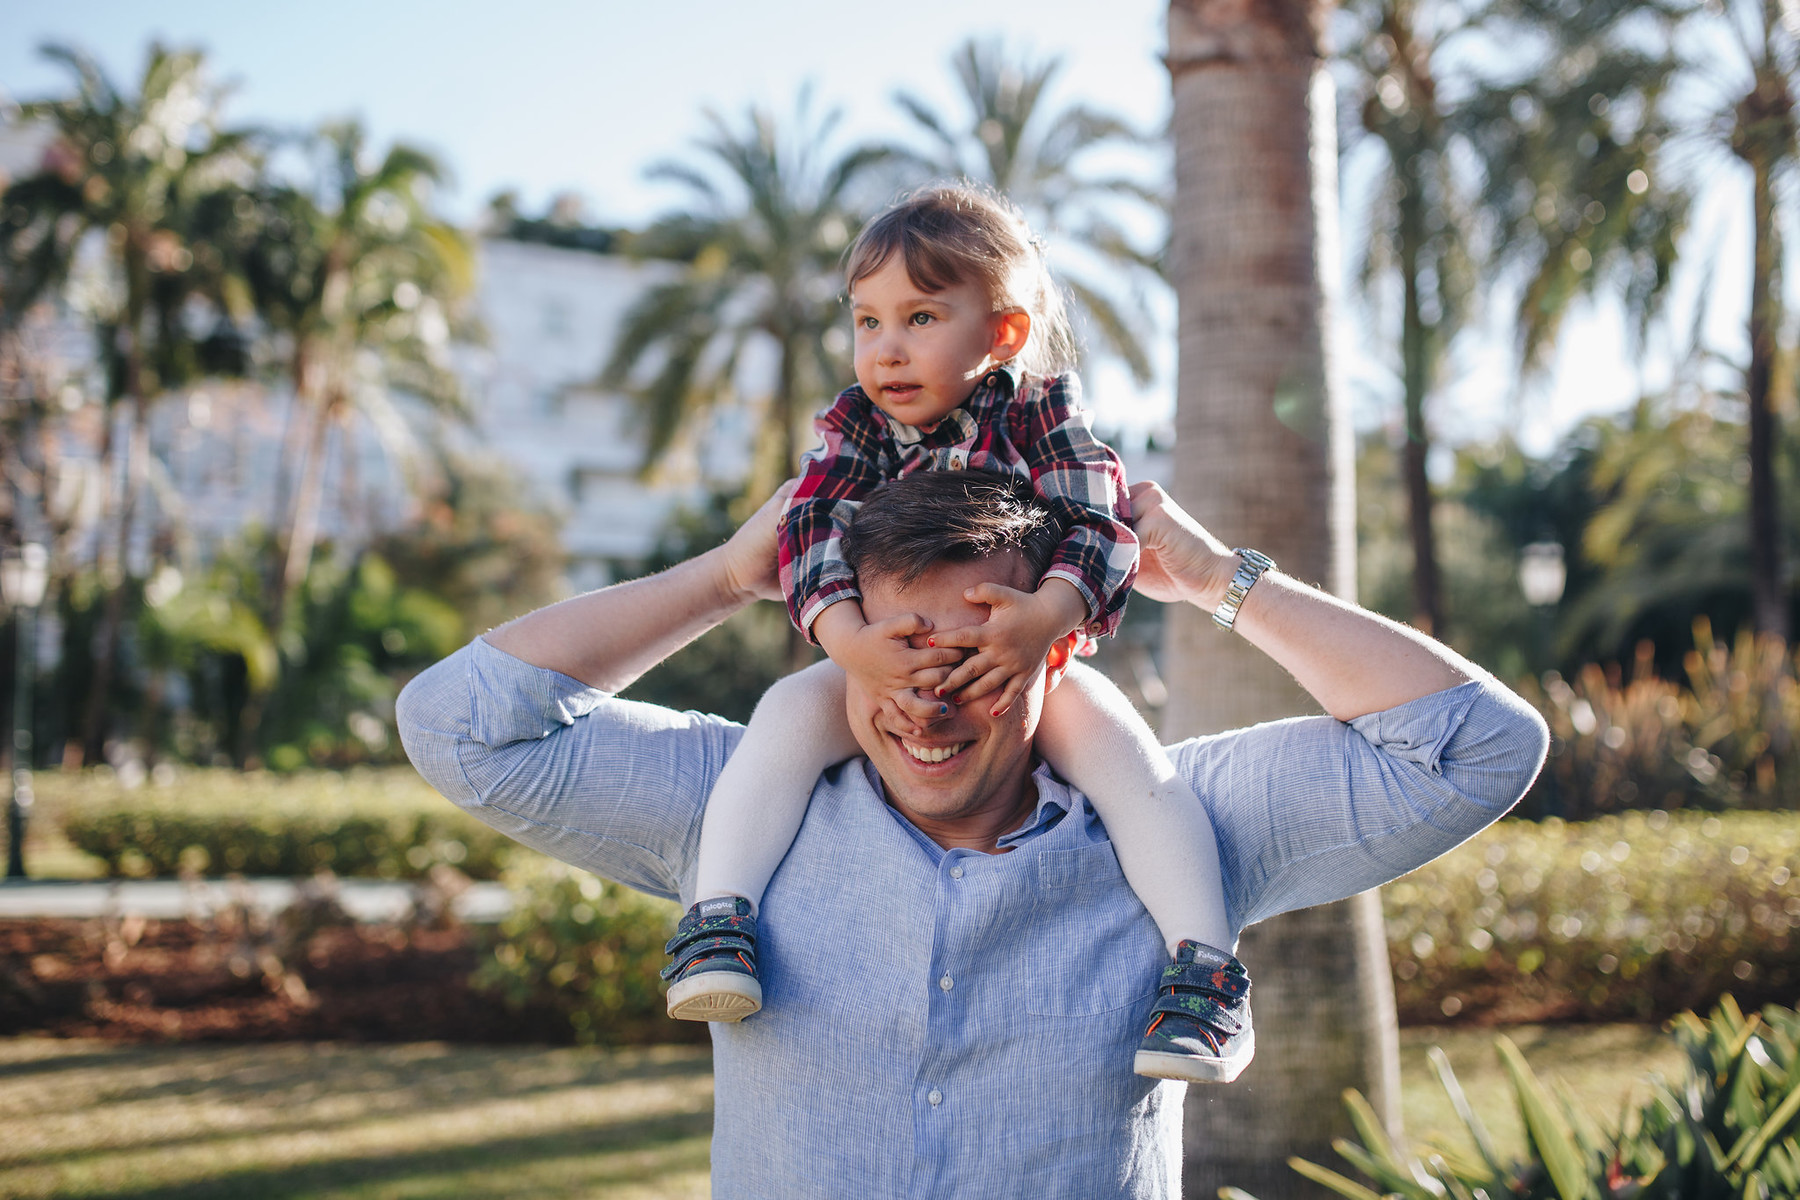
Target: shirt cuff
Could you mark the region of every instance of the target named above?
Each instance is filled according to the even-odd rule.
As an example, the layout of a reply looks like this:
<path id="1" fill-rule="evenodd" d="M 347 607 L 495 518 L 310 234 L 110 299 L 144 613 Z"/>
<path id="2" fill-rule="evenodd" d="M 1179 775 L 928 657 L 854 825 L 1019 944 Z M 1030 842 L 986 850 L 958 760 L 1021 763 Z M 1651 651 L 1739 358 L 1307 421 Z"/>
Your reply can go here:
<path id="1" fill-rule="evenodd" d="M 811 629 L 818 616 L 829 606 L 840 601 L 860 599 L 860 591 L 852 584 L 846 581 L 827 585 L 813 596 L 802 611 L 797 625 L 812 644 L 819 644 Z"/>

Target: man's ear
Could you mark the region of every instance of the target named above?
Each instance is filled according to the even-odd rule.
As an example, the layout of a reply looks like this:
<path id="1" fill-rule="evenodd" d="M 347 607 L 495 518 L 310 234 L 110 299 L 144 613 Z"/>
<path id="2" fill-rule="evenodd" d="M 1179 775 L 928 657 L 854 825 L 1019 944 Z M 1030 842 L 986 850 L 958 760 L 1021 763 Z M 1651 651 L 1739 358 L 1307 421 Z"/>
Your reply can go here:
<path id="1" fill-rule="evenodd" d="M 1029 336 L 1031 324 L 1030 314 L 1022 309 L 1010 309 L 995 314 L 994 335 L 989 357 L 998 362 L 1006 362 L 1016 356 L 1024 347 Z"/>
<path id="2" fill-rule="evenodd" d="M 1053 641 L 1046 657 L 1046 694 L 1056 686 L 1072 662 L 1077 636 L 1074 632 Z"/>

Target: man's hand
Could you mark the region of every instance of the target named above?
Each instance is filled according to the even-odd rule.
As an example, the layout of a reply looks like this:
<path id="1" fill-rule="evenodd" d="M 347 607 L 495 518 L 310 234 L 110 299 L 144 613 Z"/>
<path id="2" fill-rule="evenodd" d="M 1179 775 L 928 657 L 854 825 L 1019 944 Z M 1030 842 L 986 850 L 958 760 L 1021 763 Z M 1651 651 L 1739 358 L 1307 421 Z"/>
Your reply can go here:
<path id="1" fill-rule="evenodd" d="M 785 601 L 779 582 L 776 534 L 779 517 L 799 481 L 791 479 L 781 485 L 776 491 L 732 536 L 724 545 L 726 576 L 733 591 L 741 598 Z"/>
<path id="2" fill-rule="evenodd" d="M 1228 548 L 1175 503 L 1157 483 L 1145 481 L 1130 487 L 1131 508 L 1136 517 L 1131 525 L 1139 541 L 1140 559 L 1134 590 L 1161 602 L 1188 602 L 1210 612 L 1223 601 L 1238 560 Z"/>
<path id="3" fill-rule="evenodd" d="M 968 648 L 975 652 L 938 686 L 938 695 L 951 695 L 960 705 L 999 689 L 1000 694 L 991 707 L 991 716 L 1001 716 L 1012 706 L 1035 671 L 1044 664 L 1052 644 L 1080 625 L 1087 617 L 1087 604 L 1077 589 L 1066 580 L 1056 577 L 1045 580 L 1034 594 L 991 583 L 980 584 L 964 592 L 968 602 L 988 606 L 991 614 L 985 623 L 948 631 L 933 638 L 931 645 Z"/>
<path id="4" fill-rule="evenodd" d="M 925 726 L 949 715 L 949 705 L 929 693 L 943 683 L 951 668 L 962 656 L 959 651 L 931 646 L 917 647 L 913 643 L 930 635 L 933 624 L 918 614 L 905 614 L 871 624 L 864 620 L 859 601 L 845 600 L 829 605 L 815 619 L 812 632 L 826 652 L 868 695 L 879 697 L 882 710 L 906 733 L 922 737 Z"/>

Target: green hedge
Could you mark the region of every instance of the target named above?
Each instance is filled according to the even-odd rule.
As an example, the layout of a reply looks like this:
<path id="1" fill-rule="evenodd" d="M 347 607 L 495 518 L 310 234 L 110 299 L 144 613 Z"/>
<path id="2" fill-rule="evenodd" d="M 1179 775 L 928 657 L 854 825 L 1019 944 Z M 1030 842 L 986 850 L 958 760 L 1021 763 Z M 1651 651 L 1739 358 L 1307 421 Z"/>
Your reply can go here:
<path id="1" fill-rule="evenodd" d="M 188 868 L 196 873 L 301 876 L 326 868 L 342 876 L 418 879 L 438 863 L 447 863 L 476 879 L 495 879 L 521 847 L 445 801 L 408 768 L 283 776 L 215 770 L 182 771 L 132 788 L 110 773 L 40 774 L 37 789 L 48 819 L 56 822 L 71 845 L 103 862 L 108 876 L 171 877 Z"/>
<path id="2" fill-rule="evenodd" d="M 1705 1009 L 1729 991 L 1751 1006 L 1793 1002 L 1800 993 L 1800 958 L 1796 951 L 1800 904 L 1800 815 L 1785 813 L 1666 813 L 1652 810 L 1581 823 L 1504 821 L 1455 851 L 1383 889 L 1398 1005 L 1403 1023 L 1440 1023 L 1448 1018 L 1609 1020 L 1663 1018 L 1688 1009 Z"/>

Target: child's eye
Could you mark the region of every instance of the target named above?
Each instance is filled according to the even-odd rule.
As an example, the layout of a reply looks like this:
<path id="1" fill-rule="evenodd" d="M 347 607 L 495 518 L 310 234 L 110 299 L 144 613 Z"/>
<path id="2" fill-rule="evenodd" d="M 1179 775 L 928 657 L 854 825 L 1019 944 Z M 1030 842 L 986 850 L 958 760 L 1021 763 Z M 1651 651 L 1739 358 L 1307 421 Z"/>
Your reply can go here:
<path id="1" fill-rule="evenodd" d="M 857 326 L 863 329 L 870 330 L 877 328 L 878 324 L 877 319 L 871 316 L 866 316 L 857 319 Z"/>
<path id="2" fill-rule="evenodd" d="M 931 314 L 923 312 L 917 312 L 910 317 L 911 324 L 918 326 L 922 326 L 930 323 L 933 319 Z"/>

